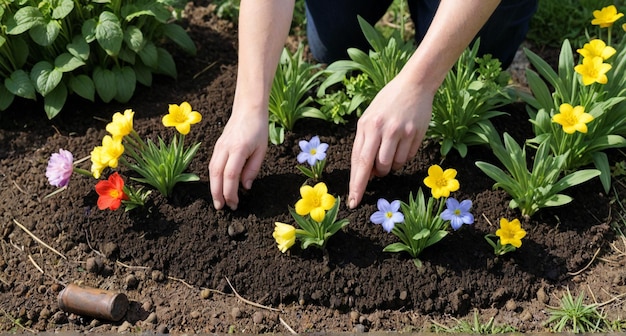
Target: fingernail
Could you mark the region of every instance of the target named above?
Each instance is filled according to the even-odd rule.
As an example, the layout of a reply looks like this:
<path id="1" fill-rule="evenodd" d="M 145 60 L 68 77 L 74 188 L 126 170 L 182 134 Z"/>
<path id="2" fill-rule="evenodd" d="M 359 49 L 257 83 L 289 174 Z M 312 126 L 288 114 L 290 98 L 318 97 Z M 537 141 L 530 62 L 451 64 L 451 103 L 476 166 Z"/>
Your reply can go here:
<path id="1" fill-rule="evenodd" d="M 354 198 L 350 198 L 349 203 L 349 207 L 350 209 L 354 209 L 356 206 L 356 200 Z"/>
<path id="2" fill-rule="evenodd" d="M 245 181 L 244 181 L 243 185 L 245 189 L 251 189 L 252 184 L 252 180 L 247 180 Z"/>
<path id="3" fill-rule="evenodd" d="M 216 210 L 220 210 L 223 206 L 223 205 L 220 201 L 214 200 L 213 203 Z"/>
<path id="4" fill-rule="evenodd" d="M 237 209 L 237 204 L 231 204 L 233 203 L 229 204 L 227 202 L 227 205 L 230 209 L 234 211 L 235 210 Z"/>

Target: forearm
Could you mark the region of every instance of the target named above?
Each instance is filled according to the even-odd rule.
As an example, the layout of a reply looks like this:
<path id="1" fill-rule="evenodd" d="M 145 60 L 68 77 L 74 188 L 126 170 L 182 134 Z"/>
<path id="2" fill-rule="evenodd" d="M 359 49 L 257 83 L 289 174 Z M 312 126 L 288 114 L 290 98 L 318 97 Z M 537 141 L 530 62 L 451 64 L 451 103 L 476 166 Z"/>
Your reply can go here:
<path id="1" fill-rule="evenodd" d="M 254 111 L 267 110 L 269 93 L 282 50 L 288 34 L 293 13 L 294 0 L 241 0 L 239 23 L 238 76 L 233 111 Z"/>
<path id="2" fill-rule="evenodd" d="M 446 75 L 469 44 L 492 14 L 501 0 L 442 0 L 431 25 L 419 46 L 400 74 L 413 88 L 424 90 L 434 94 L 443 81 Z"/>

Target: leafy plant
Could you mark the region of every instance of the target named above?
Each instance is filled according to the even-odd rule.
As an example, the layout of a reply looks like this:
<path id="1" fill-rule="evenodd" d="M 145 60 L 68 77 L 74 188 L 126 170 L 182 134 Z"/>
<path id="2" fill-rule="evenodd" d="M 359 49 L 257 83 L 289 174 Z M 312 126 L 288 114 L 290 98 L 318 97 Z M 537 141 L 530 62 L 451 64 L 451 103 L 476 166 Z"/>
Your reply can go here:
<path id="1" fill-rule="evenodd" d="M 494 153 L 503 165 L 507 172 L 492 164 L 480 161 L 476 162 L 476 166 L 496 182 L 493 188 L 502 188 L 513 198 L 508 205 L 512 208 L 519 208 L 524 217 L 530 217 L 541 208 L 564 205 L 572 201 L 572 197 L 559 193 L 572 186 L 577 185 L 599 175 L 599 171 L 595 169 L 580 170 L 566 175 L 564 169 L 568 153 L 555 156 L 549 153 L 549 138 L 543 141 L 539 146 L 535 155 L 532 170 L 528 171 L 526 145 L 522 148 L 508 133 L 504 133 L 504 146 L 499 138 L 492 138 L 489 142 Z M 565 176 L 561 177 L 562 172 Z"/>
<path id="2" fill-rule="evenodd" d="M 504 325 L 496 325 L 492 316 L 487 322 L 481 321 L 479 312 L 475 308 L 472 321 L 452 319 L 458 323 L 453 326 L 447 326 L 433 321 L 432 331 L 436 333 L 442 332 L 464 334 L 489 334 L 512 333 L 517 332 L 516 327 Z"/>
<path id="3" fill-rule="evenodd" d="M 399 31 L 395 31 L 387 38 L 362 18 L 358 17 L 359 24 L 367 40 L 372 48 L 368 54 L 356 48 L 349 48 L 347 52 L 350 60 L 341 60 L 331 63 L 324 72 L 329 75 L 322 83 L 318 90 L 318 97 L 325 96 L 327 88 L 341 82 L 352 84 L 359 83 L 353 86 L 354 90 L 348 90 L 348 96 L 356 103 L 351 103 L 349 113 L 351 113 L 363 104 L 368 105 L 376 94 L 400 72 L 415 50 L 415 44 L 411 41 L 405 42 L 400 35 Z M 351 80 L 353 76 L 357 78 Z"/>
<path id="4" fill-rule="evenodd" d="M 557 332 L 565 332 L 570 331 L 576 333 L 583 333 L 600 332 L 605 330 L 603 326 L 608 324 L 605 316 L 598 312 L 596 304 L 584 305 L 584 300 L 585 296 L 583 291 L 575 300 L 568 288 L 566 292 L 561 299 L 559 307 L 549 307 L 550 316 L 546 323 L 548 325 L 554 324 L 553 330 Z"/>
<path id="5" fill-rule="evenodd" d="M 283 142 L 285 129 L 292 130 L 296 121 L 305 117 L 322 119 L 326 119 L 325 115 L 318 109 L 310 105 L 313 101 L 313 97 L 306 95 L 310 90 L 317 85 L 317 81 L 322 72 L 318 71 L 319 65 L 311 64 L 304 60 L 303 55 L 303 45 L 299 45 L 298 49 L 292 54 L 286 47 L 281 54 L 280 63 L 277 68 L 269 98 L 270 141 L 274 144 L 279 144 Z"/>
<path id="6" fill-rule="evenodd" d="M 441 154 L 446 156 L 452 148 L 457 150 L 462 157 L 466 156 L 468 146 L 488 143 L 488 133 L 494 129 L 489 119 L 506 113 L 497 111 L 497 108 L 512 102 L 512 96 L 506 88 L 508 80 L 506 73 L 501 71 L 501 62 L 488 55 L 477 57 L 480 41 L 478 40 L 472 48 L 468 48 L 461 54 L 454 67 L 447 75 L 434 97 L 432 118 L 427 134 L 441 143 Z"/>
<path id="7" fill-rule="evenodd" d="M 106 103 L 112 101 L 126 102 L 133 96 L 137 82 L 147 86 L 151 85 L 153 73 L 177 77 L 176 67 L 171 54 L 160 45 L 167 39 L 177 44 L 190 54 L 196 54 L 195 45 L 183 28 L 172 21 L 180 17 L 180 12 L 185 3 L 178 0 L 159 0 L 155 1 L 135 0 L 130 1 L 112 0 L 108 1 L 100 0 L 94 1 L 62 0 L 42 2 L 31 0 L 0 2 L 0 73 L 5 80 L 0 87 L 0 110 L 8 109 L 16 96 L 28 99 L 36 99 L 40 95 L 44 100 L 44 110 L 49 118 L 54 118 L 62 109 L 69 94 L 74 94 L 92 101 L 98 97 Z"/>

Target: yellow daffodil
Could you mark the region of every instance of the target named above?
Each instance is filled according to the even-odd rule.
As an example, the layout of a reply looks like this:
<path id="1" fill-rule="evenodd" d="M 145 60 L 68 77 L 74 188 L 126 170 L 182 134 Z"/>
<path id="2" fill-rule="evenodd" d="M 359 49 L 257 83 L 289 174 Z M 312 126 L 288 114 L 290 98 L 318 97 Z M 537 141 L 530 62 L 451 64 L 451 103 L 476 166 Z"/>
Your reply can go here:
<path id="1" fill-rule="evenodd" d="M 500 223 L 500 229 L 496 230 L 496 234 L 500 239 L 500 244 L 503 246 L 509 244 L 517 248 L 521 247 L 522 243 L 522 238 L 526 237 L 526 231 L 521 228 L 521 224 L 518 219 L 513 219 L 515 220 L 509 222 L 506 218 L 501 218 Z"/>
<path id="2" fill-rule="evenodd" d="M 108 162 L 104 162 L 102 151 L 103 147 L 102 146 L 98 146 L 93 149 L 90 156 L 92 164 L 91 168 L 91 172 L 94 177 L 94 178 L 99 179 L 104 169 L 108 167 Z"/>
<path id="3" fill-rule="evenodd" d="M 133 129 L 133 120 L 134 112 L 130 109 L 124 110 L 124 114 L 117 112 L 113 115 L 111 123 L 107 124 L 106 129 L 112 136 L 115 139 L 120 139 L 129 134 L 130 134 Z"/>
<path id="4" fill-rule="evenodd" d="M 443 196 L 448 197 L 451 192 L 458 190 L 460 186 L 459 182 L 455 179 L 457 172 L 455 169 L 446 169 L 445 171 L 438 165 L 434 165 L 428 168 L 428 176 L 424 179 L 424 183 L 427 187 L 431 188 L 432 196 L 437 199 Z"/>
<path id="5" fill-rule="evenodd" d="M 560 105 L 559 111 L 560 113 L 553 116 L 552 121 L 559 124 L 563 126 L 563 131 L 568 134 L 572 134 L 576 131 L 583 133 L 587 133 L 588 129 L 586 124 L 590 122 L 594 119 L 592 115 L 588 113 L 585 113 L 583 106 L 578 106 L 574 107 L 569 104 L 565 103 Z"/>
<path id="6" fill-rule="evenodd" d="M 191 105 L 187 102 L 183 102 L 180 106 L 173 104 L 169 104 L 169 114 L 165 115 L 162 119 L 163 125 L 167 127 L 175 127 L 178 132 L 184 135 L 188 134 L 190 130 L 190 125 L 198 123 L 201 121 L 202 117 L 200 113 L 196 111 L 192 111 Z"/>
<path id="7" fill-rule="evenodd" d="M 612 47 L 606 45 L 605 42 L 599 39 L 594 39 L 587 43 L 581 49 L 577 49 L 577 52 L 585 58 L 601 57 L 604 60 L 606 60 L 616 53 L 616 50 Z"/>
<path id="8" fill-rule="evenodd" d="M 124 147 L 121 142 L 121 139 L 113 139 L 110 135 L 106 135 L 102 141 L 102 146 L 95 147 L 91 153 L 92 168 L 91 166 L 92 175 L 96 178 L 99 178 L 104 168 L 108 167 L 115 168 L 117 167 L 119 158 L 124 152 Z"/>
<path id="9" fill-rule="evenodd" d="M 334 206 L 336 199 L 331 195 L 327 193 L 327 187 L 322 181 L 313 187 L 305 185 L 300 188 L 300 192 L 302 199 L 298 200 L 295 205 L 295 210 L 298 215 L 303 216 L 309 214 L 312 219 L 321 223 L 325 216 L 325 212 Z"/>
<path id="10" fill-rule="evenodd" d="M 589 58 L 590 57 L 583 58 L 582 64 L 576 65 L 574 70 L 582 76 L 582 81 L 584 85 L 590 85 L 596 82 L 602 84 L 606 84 L 608 81 L 606 74 L 612 67 L 609 63 L 603 63 L 602 57 L 597 56 Z"/>
<path id="11" fill-rule="evenodd" d="M 591 24 L 600 26 L 600 28 L 607 28 L 612 26 L 615 21 L 616 21 L 624 15 L 623 13 L 617 13 L 617 8 L 613 5 L 605 7 L 600 10 L 594 10 L 593 13 L 594 18 L 591 22 Z"/>
<path id="12" fill-rule="evenodd" d="M 284 254 L 289 248 L 295 244 L 296 238 L 296 230 L 294 226 L 279 222 L 275 222 L 275 228 L 273 234 L 273 236 L 276 241 L 278 245 L 279 250 Z"/>

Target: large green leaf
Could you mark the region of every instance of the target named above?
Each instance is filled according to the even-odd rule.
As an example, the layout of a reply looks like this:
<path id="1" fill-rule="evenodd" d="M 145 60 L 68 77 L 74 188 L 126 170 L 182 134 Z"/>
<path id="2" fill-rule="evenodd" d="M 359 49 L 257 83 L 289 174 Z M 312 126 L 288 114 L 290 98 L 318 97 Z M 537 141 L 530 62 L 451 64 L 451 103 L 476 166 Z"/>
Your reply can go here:
<path id="1" fill-rule="evenodd" d="M 35 88 L 30 79 L 27 73 L 23 70 L 20 69 L 13 72 L 10 77 L 5 79 L 4 83 L 8 91 L 17 96 L 29 99 L 36 99 L 36 93 Z"/>
<path id="2" fill-rule="evenodd" d="M 136 78 L 134 70 L 130 66 L 126 66 L 121 68 L 116 67 L 112 70 L 115 75 L 115 79 L 117 91 L 115 98 L 116 101 L 124 103 L 129 101 L 132 97 L 134 93 L 136 85 Z"/>
<path id="3" fill-rule="evenodd" d="M 30 29 L 35 26 L 40 25 L 45 25 L 46 22 L 43 15 L 37 7 L 30 6 L 26 6 L 21 8 L 15 12 L 15 14 L 7 20 L 6 25 L 6 33 L 10 35 L 18 35 Z"/>
<path id="4" fill-rule="evenodd" d="M 73 38 L 71 43 L 67 44 L 66 48 L 69 53 L 78 58 L 85 61 L 89 58 L 90 51 L 89 44 L 86 42 L 84 37 L 80 35 L 75 35 Z"/>
<path id="5" fill-rule="evenodd" d="M 54 90 L 61 81 L 63 76 L 62 72 L 57 69 L 50 63 L 46 61 L 40 61 L 34 65 L 31 71 L 30 76 L 31 81 L 35 84 L 35 89 L 44 97 L 53 90 Z"/>
<path id="6" fill-rule="evenodd" d="M 152 41 L 148 41 L 141 50 L 139 50 L 138 54 L 142 62 L 147 66 L 152 69 L 158 69 L 158 63 L 159 59 L 157 49 Z"/>
<path id="7" fill-rule="evenodd" d="M 187 33 L 180 25 L 174 23 L 170 23 L 162 26 L 163 31 L 164 35 L 177 44 L 186 52 L 191 55 L 195 55 L 197 51 L 194 43 Z"/>
<path id="8" fill-rule="evenodd" d="M 74 1 L 70 0 L 54 0 L 50 1 L 53 6 L 52 17 L 54 19 L 62 19 L 64 18 L 71 13 L 74 8 Z"/>
<path id="9" fill-rule="evenodd" d="M 54 118 L 62 109 L 66 101 L 67 97 L 67 90 L 66 86 L 62 83 L 61 83 L 53 89 L 49 94 L 45 96 L 44 101 L 44 109 L 49 119 Z"/>
<path id="10" fill-rule="evenodd" d="M 70 72 L 76 69 L 85 64 L 85 62 L 69 53 L 63 53 L 55 58 L 55 68 L 61 72 Z"/>
<path id="11" fill-rule="evenodd" d="M 71 76 L 69 80 L 69 85 L 71 90 L 80 96 L 93 102 L 95 98 L 95 88 L 94 84 L 92 80 L 88 75 L 81 74 L 77 76 Z"/>
<path id="12" fill-rule="evenodd" d="M 117 91 L 116 86 L 116 77 L 114 73 L 110 70 L 99 67 L 95 67 L 92 78 L 97 92 L 100 98 L 106 103 L 110 102 L 116 95 Z"/>
<path id="13" fill-rule="evenodd" d="M 109 56 L 115 56 L 119 53 L 123 39 L 123 31 L 118 17 L 113 13 L 105 11 L 100 14 L 98 22 L 95 28 L 95 36 L 99 44 L 106 52 Z"/>
<path id="14" fill-rule="evenodd" d="M 33 41 L 38 44 L 42 46 L 49 46 L 53 44 L 60 32 L 60 25 L 58 21 L 54 20 L 48 20 L 45 24 L 33 26 L 28 32 Z"/>
<path id="15" fill-rule="evenodd" d="M 0 85 L 0 111 L 6 110 L 12 103 L 14 99 L 15 95 L 10 92 L 6 89 L 4 85 Z"/>
<path id="16" fill-rule="evenodd" d="M 143 48 L 145 41 L 142 31 L 137 27 L 133 25 L 129 25 L 131 26 L 126 27 L 124 34 L 124 40 L 127 46 L 133 51 L 137 53 Z"/>
<path id="17" fill-rule="evenodd" d="M 158 61 L 158 67 L 157 69 L 158 73 L 164 74 L 169 76 L 173 78 L 177 78 L 177 72 L 175 63 L 171 55 L 168 51 L 163 48 L 157 47 Z"/>

